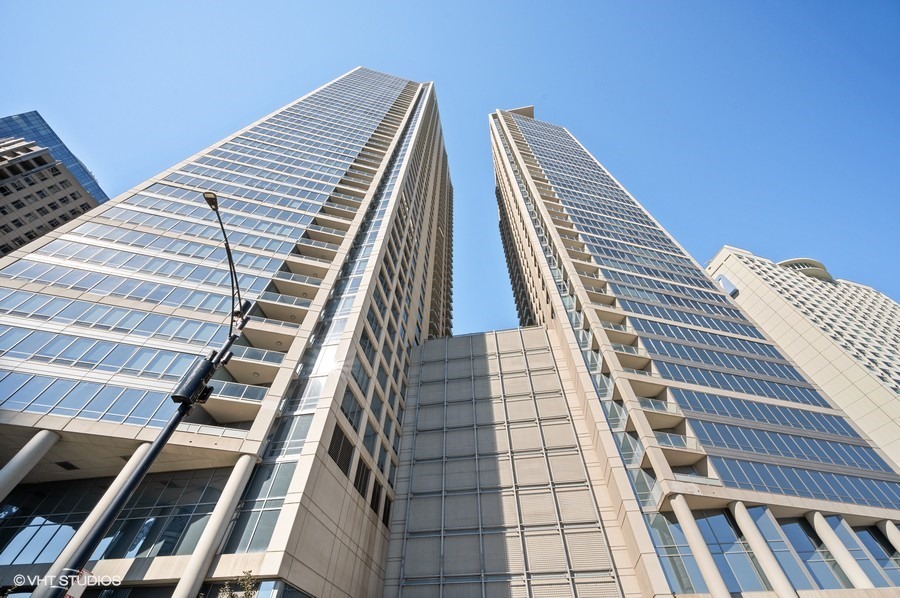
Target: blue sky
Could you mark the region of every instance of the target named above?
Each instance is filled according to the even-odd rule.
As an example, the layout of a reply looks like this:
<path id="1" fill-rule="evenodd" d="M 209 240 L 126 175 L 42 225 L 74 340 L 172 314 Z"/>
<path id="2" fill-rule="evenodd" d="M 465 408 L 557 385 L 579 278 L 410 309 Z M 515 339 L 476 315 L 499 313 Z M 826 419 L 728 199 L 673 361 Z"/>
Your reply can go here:
<path id="1" fill-rule="evenodd" d="M 0 115 L 38 109 L 113 196 L 358 65 L 436 84 L 455 191 L 454 332 L 463 333 L 517 325 L 497 229 L 486 115 L 496 109 L 535 104 L 538 118 L 566 126 L 702 264 L 725 243 L 777 260 L 806 255 L 822 260 L 835 276 L 865 283 L 900 299 L 900 243 L 898 237 L 900 174 L 900 2 L 800 2 L 347 2 L 131 2 L 5 3 L 4 67 Z"/>

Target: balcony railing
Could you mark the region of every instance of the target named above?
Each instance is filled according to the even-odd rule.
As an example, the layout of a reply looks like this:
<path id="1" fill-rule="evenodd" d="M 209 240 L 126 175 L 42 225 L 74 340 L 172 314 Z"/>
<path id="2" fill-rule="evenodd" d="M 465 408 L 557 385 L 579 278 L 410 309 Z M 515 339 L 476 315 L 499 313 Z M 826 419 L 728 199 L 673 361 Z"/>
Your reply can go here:
<path id="1" fill-rule="evenodd" d="M 339 245 L 322 241 L 315 240 L 307 238 L 302 238 L 297 240 L 297 244 L 320 248 L 332 251 L 337 251 L 340 247 Z"/>
<path id="2" fill-rule="evenodd" d="M 691 474 L 678 473 L 674 473 L 674 476 L 677 481 L 717 486 L 722 486 L 723 484 L 721 480 L 704 476 Z"/>
<path id="3" fill-rule="evenodd" d="M 254 386 L 232 382 L 218 380 L 212 379 L 209 384 L 214 388 L 212 396 L 222 398 L 253 401 L 258 402 L 262 401 L 268 389 L 264 387 Z"/>
<path id="4" fill-rule="evenodd" d="M 661 446 L 682 449 L 697 450 L 701 450 L 701 446 L 696 439 L 677 434 L 657 431 L 655 435 L 658 442 Z"/>
<path id="5" fill-rule="evenodd" d="M 177 426 L 177 431 L 182 432 L 208 435 L 229 438 L 244 438 L 248 435 L 248 430 L 231 428 L 204 424 L 199 424 L 182 422 Z"/>
<path id="6" fill-rule="evenodd" d="M 606 374 L 598 373 L 592 376 L 596 388 L 600 399 L 605 400 L 612 396 L 614 386 L 610 378 Z"/>
<path id="7" fill-rule="evenodd" d="M 271 326 L 277 326 L 292 330 L 300 329 L 300 325 L 292 322 L 288 322 L 267 318 L 260 316 L 252 316 L 249 323 L 259 323 Z"/>
<path id="8" fill-rule="evenodd" d="M 635 334 L 635 330 L 630 326 L 601 320 L 601 326 L 606 329 L 622 332 L 633 334 Z"/>
<path id="9" fill-rule="evenodd" d="M 640 442 L 627 434 L 619 432 L 615 435 L 619 442 L 619 448 L 626 466 L 639 466 L 644 456 L 644 448 Z"/>
<path id="10" fill-rule="evenodd" d="M 623 370 L 626 373 L 658 378 L 662 378 L 658 373 L 650 371 L 631 368 L 623 368 Z"/>
<path id="11" fill-rule="evenodd" d="M 240 345 L 233 345 L 231 349 L 234 358 L 255 361 L 272 364 L 279 365 L 284 361 L 284 353 L 246 346 Z"/>
<path id="12" fill-rule="evenodd" d="M 652 399 L 643 397 L 639 397 L 638 400 L 641 408 L 662 413 L 668 413 L 676 415 L 681 415 L 681 410 L 676 404 L 671 402 L 657 399 Z"/>
<path id="13" fill-rule="evenodd" d="M 312 301 L 309 299 L 295 297 L 267 291 L 260 294 L 258 299 L 261 300 L 274 302 L 286 305 L 305 308 L 311 305 Z"/>
<path id="14" fill-rule="evenodd" d="M 321 279 L 293 273 L 291 272 L 279 271 L 275 273 L 274 278 L 287 281 L 314 286 L 320 286 L 321 282 Z"/>
<path id="15" fill-rule="evenodd" d="M 612 343 L 613 350 L 620 353 L 624 353 L 639 356 L 648 356 L 645 350 L 639 347 L 617 343 Z"/>
<path id="16" fill-rule="evenodd" d="M 313 224 L 309 224 L 307 227 L 308 230 L 316 231 L 336 236 L 342 237 L 345 235 L 346 231 L 320 225 Z"/>

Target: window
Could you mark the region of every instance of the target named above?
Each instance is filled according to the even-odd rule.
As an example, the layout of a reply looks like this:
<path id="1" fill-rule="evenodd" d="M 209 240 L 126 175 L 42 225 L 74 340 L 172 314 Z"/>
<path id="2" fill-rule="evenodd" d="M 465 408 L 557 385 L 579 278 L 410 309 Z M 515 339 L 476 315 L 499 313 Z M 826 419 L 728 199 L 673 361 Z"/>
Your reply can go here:
<path id="1" fill-rule="evenodd" d="M 360 459 L 358 460 L 357 469 L 354 478 L 354 487 L 364 499 L 366 498 L 371 477 L 371 471 L 365 463 Z"/>
<path id="2" fill-rule="evenodd" d="M 361 415 L 363 411 L 361 406 L 352 391 L 348 387 L 345 391 L 341 406 L 341 410 L 354 430 L 358 431 Z"/>

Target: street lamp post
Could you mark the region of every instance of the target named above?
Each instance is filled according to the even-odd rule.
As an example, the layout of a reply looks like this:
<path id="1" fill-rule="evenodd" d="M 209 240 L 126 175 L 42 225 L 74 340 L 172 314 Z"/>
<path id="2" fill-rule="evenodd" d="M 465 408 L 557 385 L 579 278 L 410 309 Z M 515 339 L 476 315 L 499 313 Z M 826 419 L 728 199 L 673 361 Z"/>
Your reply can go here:
<path id="1" fill-rule="evenodd" d="M 194 404 L 206 402 L 214 389 L 208 384 L 216 370 L 228 362 L 232 355 L 230 349 L 249 319 L 250 301 L 242 302 L 237 274 L 226 232 L 218 208 L 218 200 L 216 194 L 208 192 L 202 195 L 216 215 L 223 235 L 231 282 L 231 311 L 228 337 L 219 349 L 202 358 L 198 358 L 176 387 L 171 396 L 178 407 L 125 481 L 121 490 L 110 503 L 65 563 L 57 571 L 51 569 L 44 578 L 44 583 L 38 586 L 33 594 L 33 598 L 62 598 L 81 571 L 153 464 L 180 423 L 191 410 Z"/>

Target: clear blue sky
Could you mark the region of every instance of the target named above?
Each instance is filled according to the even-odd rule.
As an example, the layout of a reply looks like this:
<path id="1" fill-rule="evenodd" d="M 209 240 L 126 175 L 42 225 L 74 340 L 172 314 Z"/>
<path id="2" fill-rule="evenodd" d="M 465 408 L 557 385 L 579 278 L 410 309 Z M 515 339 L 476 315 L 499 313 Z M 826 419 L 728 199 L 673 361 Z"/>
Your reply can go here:
<path id="1" fill-rule="evenodd" d="M 900 3 L 894 1 L 816 2 L 359 2 L 7 2 L 3 8 L 5 59 L 0 94 L 0 115 L 38 109 L 113 196 L 359 64 L 415 80 L 436 82 L 455 192 L 454 329 L 458 333 L 515 326 L 516 321 L 497 229 L 487 121 L 490 111 L 535 103 L 538 118 L 566 126 L 702 264 L 726 242 L 775 260 L 805 255 L 821 259 L 835 276 L 863 282 L 900 299 L 900 244 L 898 237 L 900 174 Z"/>

